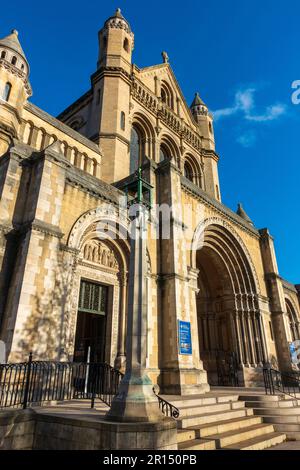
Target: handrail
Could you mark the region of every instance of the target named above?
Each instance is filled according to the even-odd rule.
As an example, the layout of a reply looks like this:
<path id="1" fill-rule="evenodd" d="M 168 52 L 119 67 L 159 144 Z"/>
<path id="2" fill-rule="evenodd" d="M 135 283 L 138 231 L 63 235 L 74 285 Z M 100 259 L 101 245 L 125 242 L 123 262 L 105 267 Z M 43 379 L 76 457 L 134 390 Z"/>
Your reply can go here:
<path id="1" fill-rule="evenodd" d="M 76 399 L 91 399 L 91 408 L 94 408 L 95 398 L 99 399 L 110 407 L 113 399 L 117 393 L 124 374 L 107 363 L 91 363 L 47 361 L 34 361 L 30 353 L 28 362 L 18 363 L 0 364 L 0 409 L 20 407 L 26 408 L 32 405 L 37 405 L 49 401 L 60 401 Z M 179 409 L 158 395 L 153 388 L 154 393 L 158 400 L 158 404 L 163 414 L 175 419 L 179 418 Z"/>
<path id="2" fill-rule="evenodd" d="M 33 404 L 39 404 L 49 401 L 61 401 L 75 399 L 91 399 L 91 405 L 93 408 L 95 399 L 98 398 L 109 406 L 111 406 L 112 399 L 117 393 L 121 379 L 124 375 L 118 370 L 106 363 L 93 363 L 42 361 L 33 361 L 31 353 L 28 362 L 20 363 L 0 364 L 0 408 L 17 407 L 21 407 L 25 408 Z"/>
<path id="3" fill-rule="evenodd" d="M 154 387 L 153 388 L 153 392 L 156 396 L 158 400 L 160 411 L 161 409 L 162 413 L 169 417 L 171 417 L 175 419 L 179 418 L 180 413 L 179 409 L 169 402 L 157 394 Z"/>
<path id="4" fill-rule="evenodd" d="M 263 367 L 263 372 L 265 391 L 266 394 L 275 395 L 276 392 L 283 393 L 297 399 L 297 394 L 300 395 L 300 380 L 297 376 L 290 372 L 282 372 L 272 368 Z"/>

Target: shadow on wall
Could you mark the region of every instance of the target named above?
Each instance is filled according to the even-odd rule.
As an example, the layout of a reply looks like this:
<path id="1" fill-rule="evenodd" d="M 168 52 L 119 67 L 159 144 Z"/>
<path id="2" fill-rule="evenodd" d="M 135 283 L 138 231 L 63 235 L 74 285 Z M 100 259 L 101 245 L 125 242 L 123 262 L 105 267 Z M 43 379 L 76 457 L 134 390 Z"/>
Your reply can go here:
<path id="1" fill-rule="evenodd" d="M 44 289 L 40 295 L 36 296 L 34 300 L 35 306 L 25 322 L 22 332 L 22 338 L 18 344 L 23 360 L 33 351 L 33 360 L 53 360 L 57 361 L 66 360 L 71 360 L 68 354 L 71 349 L 73 337 L 73 331 L 75 327 L 75 320 L 74 315 L 71 315 L 71 296 L 74 280 L 74 272 L 77 262 L 70 258 L 63 259 L 64 253 L 58 261 L 49 283 L 53 286 L 49 289 Z"/>

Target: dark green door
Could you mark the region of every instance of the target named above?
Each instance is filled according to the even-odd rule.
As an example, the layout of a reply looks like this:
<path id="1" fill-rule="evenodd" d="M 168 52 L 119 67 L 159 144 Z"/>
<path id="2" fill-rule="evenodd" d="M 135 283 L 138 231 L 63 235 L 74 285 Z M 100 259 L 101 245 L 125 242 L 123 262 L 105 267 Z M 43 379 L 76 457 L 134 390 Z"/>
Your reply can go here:
<path id="1" fill-rule="evenodd" d="M 86 362 L 90 354 L 90 362 L 104 362 L 105 358 L 106 325 L 107 313 L 107 309 L 108 287 L 103 285 L 85 280 L 81 280 L 78 310 L 75 344 L 74 361 L 79 362 Z"/>

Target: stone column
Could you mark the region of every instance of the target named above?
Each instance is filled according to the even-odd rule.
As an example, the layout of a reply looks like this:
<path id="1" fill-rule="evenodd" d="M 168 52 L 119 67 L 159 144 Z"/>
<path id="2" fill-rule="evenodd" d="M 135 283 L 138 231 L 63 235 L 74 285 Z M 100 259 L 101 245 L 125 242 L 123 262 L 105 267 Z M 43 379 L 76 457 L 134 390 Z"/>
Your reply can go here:
<path id="1" fill-rule="evenodd" d="M 123 372 L 125 367 L 126 361 L 125 345 L 126 343 L 126 321 L 127 299 L 127 273 L 120 273 L 120 311 L 118 331 L 118 347 L 117 356 L 115 360 L 115 367 Z"/>
<path id="2" fill-rule="evenodd" d="M 146 286 L 147 265 L 146 254 L 147 232 L 147 215 L 145 207 L 141 204 L 131 206 L 130 211 L 132 215 L 131 244 L 128 295 L 127 339 L 126 350 L 126 370 L 125 375 L 120 385 L 118 393 L 113 400 L 111 408 L 105 417 L 109 420 L 123 422 L 157 422 L 163 420 L 164 416 L 159 409 L 157 398 L 153 392 L 153 385 L 147 373 L 146 367 L 147 323 L 147 309 Z"/>
<path id="3" fill-rule="evenodd" d="M 288 340 L 289 336 L 287 321 L 285 323 L 286 308 L 282 281 L 279 275 L 273 239 L 267 229 L 263 229 L 259 231 L 260 233 L 260 244 L 263 263 L 268 293 L 270 300 L 271 316 L 278 359 L 280 369 L 284 371 L 292 370 L 292 364 L 290 356 Z M 263 329 L 262 322 L 260 318 L 260 328 Z"/>

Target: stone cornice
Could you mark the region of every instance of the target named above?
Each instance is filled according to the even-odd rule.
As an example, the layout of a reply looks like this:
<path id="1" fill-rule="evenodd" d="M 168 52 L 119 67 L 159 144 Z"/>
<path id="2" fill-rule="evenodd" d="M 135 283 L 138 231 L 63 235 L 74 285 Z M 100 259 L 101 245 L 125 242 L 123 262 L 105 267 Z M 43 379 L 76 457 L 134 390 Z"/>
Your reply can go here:
<path id="1" fill-rule="evenodd" d="M 70 253 L 74 255 L 78 255 L 80 252 L 80 250 L 73 247 L 71 247 L 63 243 L 61 243 L 60 246 L 60 250 L 66 252 Z"/>
<path id="2" fill-rule="evenodd" d="M 282 278 L 280 278 L 283 286 L 284 288 L 285 289 L 286 289 L 296 294 L 298 294 L 298 292 L 295 285 L 286 280 Z"/>
<path id="3" fill-rule="evenodd" d="M 185 177 L 181 175 L 181 185 L 183 189 L 188 193 L 200 200 L 205 204 L 211 207 L 235 224 L 239 225 L 241 228 L 257 238 L 259 238 L 259 232 L 230 209 L 207 194 L 207 193 L 197 186 L 191 182 Z"/>
<path id="4" fill-rule="evenodd" d="M 35 231 L 43 233 L 47 235 L 54 236 L 52 237 L 62 238 L 64 234 L 63 233 L 58 226 L 53 225 L 46 222 L 38 219 L 34 219 L 34 220 L 26 222 L 22 224 L 14 224 L 14 228 L 20 233 L 26 233 L 29 231 Z"/>
<path id="5" fill-rule="evenodd" d="M 112 185 L 106 183 L 93 176 L 88 174 L 82 170 L 72 166 L 66 170 L 66 183 L 74 187 L 78 187 L 95 197 L 104 200 L 108 201 L 115 205 L 119 205 L 119 198 L 125 195 L 124 193 Z"/>
<path id="6" fill-rule="evenodd" d="M 116 132 L 117 133 L 108 133 L 102 132 L 98 134 L 97 137 L 94 135 L 92 138 L 92 140 L 96 139 L 98 136 L 98 138 L 102 138 L 115 139 L 116 138 L 120 140 L 125 143 L 125 144 L 129 146 L 130 145 L 130 141 L 120 134 Z"/>
<path id="7" fill-rule="evenodd" d="M 156 168 L 155 171 L 157 172 L 166 173 L 172 171 L 173 171 L 179 175 L 180 176 L 181 176 L 181 172 L 179 168 L 170 160 L 165 159 L 163 162 L 158 163 Z"/>
<path id="8" fill-rule="evenodd" d="M 24 84 L 24 86 L 26 90 L 28 96 L 32 96 L 32 90 L 27 75 L 19 69 L 6 60 L 4 59 L 0 59 L 0 67 L 2 67 L 9 71 L 14 75 L 21 79 Z"/>
<path id="9" fill-rule="evenodd" d="M 127 72 L 124 68 L 115 66 L 101 66 L 97 71 L 92 74 L 91 79 L 92 83 L 96 83 L 97 81 L 101 79 L 105 76 L 120 76 L 125 79 L 128 83 L 129 84 L 131 84 L 132 78 L 131 74 Z"/>
<path id="10" fill-rule="evenodd" d="M 163 274 L 161 273 L 157 275 L 157 277 L 159 282 L 163 282 L 170 281 L 175 279 L 186 282 L 189 282 L 190 278 L 188 276 L 184 276 L 177 273 L 171 273 Z"/>

